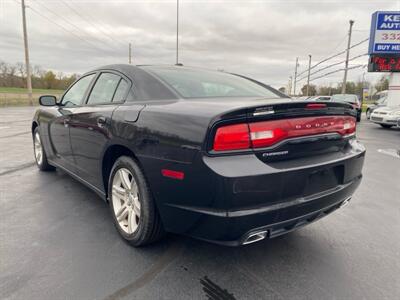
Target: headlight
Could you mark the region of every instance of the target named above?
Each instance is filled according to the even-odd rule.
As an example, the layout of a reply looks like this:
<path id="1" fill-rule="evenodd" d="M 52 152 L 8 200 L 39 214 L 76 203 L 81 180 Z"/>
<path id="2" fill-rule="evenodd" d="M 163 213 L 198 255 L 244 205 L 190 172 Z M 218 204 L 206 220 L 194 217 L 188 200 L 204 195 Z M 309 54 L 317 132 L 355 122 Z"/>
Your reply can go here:
<path id="1" fill-rule="evenodd" d="M 400 116 L 400 111 L 396 111 L 398 112 L 392 112 L 388 115 L 391 115 Z"/>

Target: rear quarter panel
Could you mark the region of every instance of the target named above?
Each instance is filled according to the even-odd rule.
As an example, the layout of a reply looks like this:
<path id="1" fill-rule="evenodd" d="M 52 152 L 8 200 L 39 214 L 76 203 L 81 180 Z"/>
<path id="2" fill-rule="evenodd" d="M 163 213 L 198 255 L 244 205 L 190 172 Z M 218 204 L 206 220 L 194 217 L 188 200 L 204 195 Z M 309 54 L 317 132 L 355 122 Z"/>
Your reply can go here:
<path id="1" fill-rule="evenodd" d="M 138 120 L 134 122 L 125 122 L 126 116 L 116 110 L 113 116 L 113 134 L 116 142 L 120 142 L 129 145 L 137 158 L 149 183 L 150 187 L 167 230 L 175 223 L 176 214 L 171 205 L 183 205 L 187 206 L 223 208 L 222 199 L 217 199 L 214 194 L 216 190 L 216 181 L 205 164 L 201 161 L 202 149 L 211 119 L 209 115 L 193 108 L 188 110 L 186 105 L 178 101 L 156 101 L 148 104 L 141 110 Z M 167 169 L 184 172 L 185 176 L 183 180 L 179 180 L 165 177 L 161 173 L 161 169 Z M 190 226 L 197 221 L 193 219 L 178 223 Z M 190 228 L 180 228 L 185 232 Z"/>

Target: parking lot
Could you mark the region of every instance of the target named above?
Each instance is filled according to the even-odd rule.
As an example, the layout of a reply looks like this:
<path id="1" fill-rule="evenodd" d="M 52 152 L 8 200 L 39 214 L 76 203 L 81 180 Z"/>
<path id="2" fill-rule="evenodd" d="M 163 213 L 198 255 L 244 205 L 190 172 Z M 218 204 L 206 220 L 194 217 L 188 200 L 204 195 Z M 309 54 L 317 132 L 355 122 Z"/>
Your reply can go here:
<path id="1" fill-rule="evenodd" d="M 363 182 L 348 205 L 318 222 L 282 237 L 238 248 L 223 247 L 180 236 L 170 235 L 164 240 L 154 245 L 138 249 L 128 246 L 114 229 L 107 205 L 91 191 L 61 171 L 44 173 L 37 170 L 33 160 L 30 124 L 34 108 L 2 108 L 0 115 L 0 299 L 265 299 L 398 299 L 400 292 L 400 155 L 400 129 L 384 129 L 363 119 L 358 126 L 357 135 L 367 148 Z"/>

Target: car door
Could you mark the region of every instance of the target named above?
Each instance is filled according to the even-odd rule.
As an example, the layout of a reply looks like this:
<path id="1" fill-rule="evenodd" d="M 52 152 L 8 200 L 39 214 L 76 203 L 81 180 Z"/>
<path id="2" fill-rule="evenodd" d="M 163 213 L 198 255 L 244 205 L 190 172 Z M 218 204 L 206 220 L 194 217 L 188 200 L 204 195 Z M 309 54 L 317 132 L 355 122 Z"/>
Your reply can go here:
<path id="1" fill-rule="evenodd" d="M 129 91 L 131 84 L 128 79 L 117 73 L 109 71 L 105 72 L 101 72 L 97 78 L 89 94 L 85 105 L 76 109 L 71 119 L 70 128 L 71 145 L 77 170 L 79 176 L 93 186 L 103 191 L 102 172 L 101 168 L 102 164 L 102 157 L 104 149 L 111 136 L 111 120 L 113 112 L 118 106 L 124 102 L 125 98 Z"/>
<path id="2" fill-rule="evenodd" d="M 94 78 L 96 74 L 92 73 L 84 76 L 74 83 L 63 96 L 57 108 L 56 116 L 53 120 L 49 121 L 49 139 L 52 150 L 54 154 L 52 158 L 57 164 L 74 172 L 75 170 L 75 164 L 72 152 L 70 137 L 70 121 L 77 107 L 79 107 L 83 102 Z"/>

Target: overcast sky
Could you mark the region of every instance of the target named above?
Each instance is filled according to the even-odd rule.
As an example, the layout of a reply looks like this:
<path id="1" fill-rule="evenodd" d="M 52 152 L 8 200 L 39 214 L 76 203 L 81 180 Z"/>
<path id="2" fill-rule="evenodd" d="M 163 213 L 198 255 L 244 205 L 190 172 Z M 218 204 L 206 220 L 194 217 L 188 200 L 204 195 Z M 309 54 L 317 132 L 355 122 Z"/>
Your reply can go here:
<path id="1" fill-rule="evenodd" d="M 341 50 L 346 46 L 349 19 L 355 20 L 352 42 L 356 43 L 368 37 L 369 33 L 371 14 L 378 10 L 400 10 L 400 1 L 366 0 L 334 1 L 330 0 L 286 1 L 232 1 L 200 1 L 180 0 L 180 62 L 185 65 L 198 66 L 235 72 L 250 76 L 270 84 L 277 88 L 287 85 L 288 77 L 293 74 L 296 56 L 300 61 L 300 73 L 306 68 L 308 63 L 308 54 L 312 54 L 314 63 Z M 128 42 L 133 43 L 133 59 L 135 64 L 175 64 L 176 14 L 176 1 L 143 1 L 39 0 L 26 0 L 28 32 L 31 64 L 67 73 L 82 73 L 100 65 L 115 63 L 128 63 Z M 24 61 L 20 0 L 0 0 L 0 60 L 12 63 Z M 338 73 L 312 82 L 318 84 L 335 84 L 342 79 L 343 73 Z M 349 80 L 361 79 L 366 68 L 349 71 Z M 367 52 L 367 42 L 351 50 L 351 57 Z M 351 61 L 351 65 L 367 64 L 367 56 Z M 326 63 L 340 62 L 344 59 L 343 55 Z M 365 78 L 375 80 L 377 75 L 369 73 Z M 322 74 L 341 67 L 337 66 L 318 74 Z"/>

